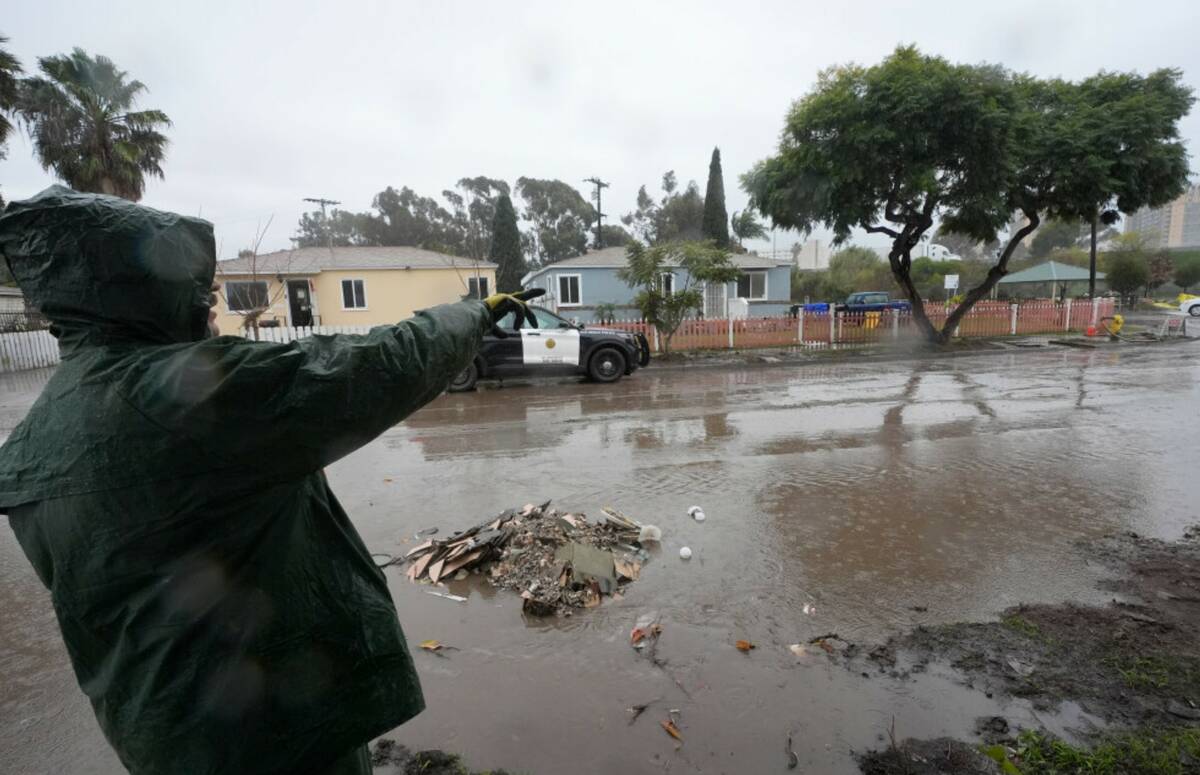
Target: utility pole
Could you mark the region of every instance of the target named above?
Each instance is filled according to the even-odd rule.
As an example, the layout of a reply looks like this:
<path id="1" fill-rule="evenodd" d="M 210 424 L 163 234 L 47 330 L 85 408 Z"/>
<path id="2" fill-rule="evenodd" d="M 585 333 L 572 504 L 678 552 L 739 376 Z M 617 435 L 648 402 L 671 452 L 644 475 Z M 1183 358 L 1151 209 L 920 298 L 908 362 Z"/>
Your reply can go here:
<path id="1" fill-rule="evenodd" d="M 1088 295 L 1089 299 L 1095 298 L 1096 273 L 1097 265 L 1097 236 L 1099 216 L 1099 209 L 1093 210 L 1090 226 L 1089 272 L 1089 288 Z"/>
<path id="2" fill-rule="evenodd" d="M 332 234 L 326 211 L 326 206 L 336 206 L 342 202 L 323 198 L 304 198 L 303 201 L 308 202 L 315 203 L 320 206 L 322 214 L 322 220 L 326 230 L 328 247 L 332 257 Z"/>
<path id="3" fill-rule="evenodd" d="M 608 183 L 604 182 L 597 177 L 593 176 L 583 181 L 593 184 L 595 188 L 595 196 L 597 216 L 595 240 L 594 246 L 597 251 L 603 247 L 602 238 L 602 228 L 601 223 L 604 216 L 601 207 L 601 193 L 603 188 L 609 187 Z"/>

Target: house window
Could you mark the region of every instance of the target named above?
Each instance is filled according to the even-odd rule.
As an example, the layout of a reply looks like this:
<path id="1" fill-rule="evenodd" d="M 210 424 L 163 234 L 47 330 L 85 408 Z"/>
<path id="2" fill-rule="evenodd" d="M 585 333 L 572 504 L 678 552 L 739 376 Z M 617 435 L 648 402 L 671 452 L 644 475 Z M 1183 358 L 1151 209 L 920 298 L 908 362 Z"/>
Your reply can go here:
<path id="1" fill-rule="evenodd" d="M 660 276 L 660 291 L 666 296 L 670 296 L 674 294 L 674 277 L 673 273 L 665 273 Z"/>
<path id="2" fill-rule="evenodd" d="M 344 279 L 342 283 L 343 309 L 366 309 L 367 305 L 365 294 L 364 280 L 358 279 Z"/>
<path id="3" fill-rule="evenodd" d="M 235 281 L 223 283 L 229 310 L 233 312 L 246 312 L 265 308 L 269 306 L 268 293 L 268 285 L 266 281 Z"/>
<path id="4" fill-rule="evenodd" d="M 767 298 L 767 273 L 763 271 L 741 273 L 737 281 L 737 298 L 752 300 L 763 300 Z"/>
<path id="5" fill-rule="evenodd" d="M 572 275 L 558 275 L 558 302 L 559 306 L 578 306 L 581 304 L 580 281 L 580 275 L 576 274 Z"/>
<path id="6" fill-rule="evenodd" d="M 473 298 L 480 299 L 486 298 L 489 294 L 488 289 L 488 277 L 468 277 L 468 295 Z"/>

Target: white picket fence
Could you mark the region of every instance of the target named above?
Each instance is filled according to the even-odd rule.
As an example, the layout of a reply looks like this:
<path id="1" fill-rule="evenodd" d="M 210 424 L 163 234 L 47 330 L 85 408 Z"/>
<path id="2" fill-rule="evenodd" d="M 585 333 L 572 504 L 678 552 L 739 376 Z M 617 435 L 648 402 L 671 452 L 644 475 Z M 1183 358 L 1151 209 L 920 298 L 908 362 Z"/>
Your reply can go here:
<path id="1" fill-rule="evenodd" d="M 60 362 L 60 355 L 57 341 L 48 330 L 35 330 L 0 333 L 0 373 L 21 371 L 55 365 Z"/>
<path id="2" fill-rule="evenodd" d="M 286 343 L 317 334 L 364 334 L 370 331 L 370 326 L 319 326 L 305 327 L 259 327 L 256 338 L 253 331 L 246 331 L 244 334 L 246 338 L 258 341 L 280 343 Z"/>

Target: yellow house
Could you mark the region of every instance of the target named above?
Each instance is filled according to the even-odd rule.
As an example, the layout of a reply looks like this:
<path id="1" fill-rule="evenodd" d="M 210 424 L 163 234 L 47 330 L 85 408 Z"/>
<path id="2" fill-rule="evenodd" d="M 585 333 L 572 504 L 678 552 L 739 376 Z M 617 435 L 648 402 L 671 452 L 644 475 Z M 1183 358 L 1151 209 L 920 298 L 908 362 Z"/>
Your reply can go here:
<path id="1" fill-rule="evenodd" d="M 494 289 L 496 264 L 448 255 L 420 248 L 406 247 L 308 247 L 217 262 L 216 279 L 223 286 L 218 300 L 218 323 L 222 334 L 237 334 L 245 327 L 247 315 L 265 309 L 259 317 L 259 326 L 348 326 L 365 327 L 394 322 L 410 317 L 416 310 L 469 297 L 483 298 Z"/>

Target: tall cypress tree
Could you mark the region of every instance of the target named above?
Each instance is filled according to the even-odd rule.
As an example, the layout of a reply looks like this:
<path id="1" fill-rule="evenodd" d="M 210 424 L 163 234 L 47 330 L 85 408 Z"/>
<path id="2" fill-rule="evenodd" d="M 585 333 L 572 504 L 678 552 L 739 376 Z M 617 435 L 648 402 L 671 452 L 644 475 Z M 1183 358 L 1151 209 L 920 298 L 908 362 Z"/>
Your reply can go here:
<path id="1" fill-rule="evenodd" d="M 498 264 L 496 279 L 497 292 L 512 292 L 521 290 L 521 279 L 526 270 L 525 263 L 521 248 L 521 242 L 516 213 L 511 200 L 508 194 L 501 194 L 496 201 L 492 232 L 492 239 L 489 251 L 488 260 Z"/>
<path id="2" fill-rule="evenodd" d="M 714 149 L 711 158 L 705 198 L 702 231 L 704 238 L 713 240 L 720 248 L 729 248 L 730 241 L 719 147 Z"/>

